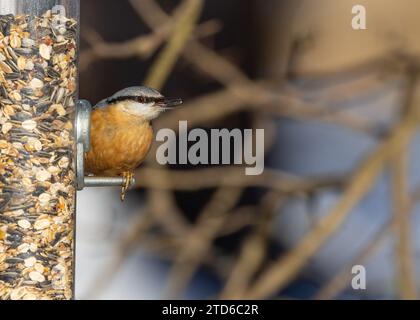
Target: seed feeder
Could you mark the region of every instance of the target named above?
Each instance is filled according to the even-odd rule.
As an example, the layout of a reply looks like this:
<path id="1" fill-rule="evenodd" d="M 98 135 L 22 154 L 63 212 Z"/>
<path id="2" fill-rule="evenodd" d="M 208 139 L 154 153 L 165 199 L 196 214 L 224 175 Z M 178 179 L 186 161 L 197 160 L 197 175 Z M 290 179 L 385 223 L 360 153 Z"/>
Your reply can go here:
<path id="1" fill-rule="evenodd" d="M 84 177 L 84 154 L 89 148 L 89 124 L 91 105 L 86 101 L 78 99 L 79 12 L 80 0 L 0 0 L 0 296 L 0 300 L 61 300 L 74 298 L 74 258 L 76 191 L 91 186 L 121 186 L 124 178 L 100 177 Z"/>

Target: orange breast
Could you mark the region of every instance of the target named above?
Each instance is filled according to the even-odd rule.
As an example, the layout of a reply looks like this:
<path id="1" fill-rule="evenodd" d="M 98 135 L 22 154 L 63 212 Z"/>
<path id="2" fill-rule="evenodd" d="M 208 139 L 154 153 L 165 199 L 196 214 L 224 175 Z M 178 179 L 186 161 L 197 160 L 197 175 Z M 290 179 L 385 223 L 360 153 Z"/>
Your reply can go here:
<path id="1" fill-rule="evenodd" d="M 97 109 L 92 112 L 91 127 L 91 150 L 86 154 L 85 161 L 86 173 L 101 175 L 115 176 L 127 171 L 131 171 L 138 167 L 147 155 L 150 149 L 153 138 L 153 131 L 149 122 L 120 110 L 117 106 L 112 106 L 100 109 Z"/>

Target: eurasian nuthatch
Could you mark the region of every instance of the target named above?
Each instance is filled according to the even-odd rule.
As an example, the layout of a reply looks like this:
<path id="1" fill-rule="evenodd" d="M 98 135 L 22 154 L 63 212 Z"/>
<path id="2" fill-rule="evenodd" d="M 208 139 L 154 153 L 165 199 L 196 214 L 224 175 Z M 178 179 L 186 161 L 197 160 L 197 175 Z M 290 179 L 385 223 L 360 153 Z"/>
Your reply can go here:
<path id="1" fill-rule="evenodd" d="M 124 201 L 125 193 L 129 186 L 135 169 L 142 163 L 149 151 L 153 140 L 153 130 L 150 122 L 157 117 L 164 111 L 183 103 L 181 99 L 167 99 L 156 90 L 143 86 L 126 88 L 103 100 L 93 107 L 91 122 L 91 147 L 85 158 L 86 170 L 88 174 L 112 176 L 123 176 L 126 184 L 122 187 L 121 198 Z"/>

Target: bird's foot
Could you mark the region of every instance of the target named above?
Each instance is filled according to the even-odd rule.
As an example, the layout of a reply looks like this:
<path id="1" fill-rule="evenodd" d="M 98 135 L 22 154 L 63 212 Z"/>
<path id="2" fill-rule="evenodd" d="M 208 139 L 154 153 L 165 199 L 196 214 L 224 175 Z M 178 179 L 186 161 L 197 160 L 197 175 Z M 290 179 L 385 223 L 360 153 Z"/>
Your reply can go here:
<path id="1" fill-rule="evenodd" d="M 121 189 L 121 192 L 120 197 L 122 202 L 125 200 L 125 196 L 126 192 L 129 188 L 131 184 L 134 174 L 131 172 L 124 172 L 122 175 L 124 179 L 124 183 Z"/>

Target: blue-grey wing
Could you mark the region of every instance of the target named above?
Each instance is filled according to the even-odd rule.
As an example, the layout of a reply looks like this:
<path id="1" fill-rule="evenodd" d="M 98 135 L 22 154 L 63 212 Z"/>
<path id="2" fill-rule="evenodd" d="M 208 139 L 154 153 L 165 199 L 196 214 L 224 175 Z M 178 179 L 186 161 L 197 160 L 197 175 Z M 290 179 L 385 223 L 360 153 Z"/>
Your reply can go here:
<path id="1" fill-rule="evenodd" d="M 104 99 L 99 102 L 95 105 L 94 105 L 92 109 L 94 110 L 97 109 L 102 108 L 108 105 L 108 102 L 109 98 L 105 98 L 107 99 Z"/>

